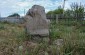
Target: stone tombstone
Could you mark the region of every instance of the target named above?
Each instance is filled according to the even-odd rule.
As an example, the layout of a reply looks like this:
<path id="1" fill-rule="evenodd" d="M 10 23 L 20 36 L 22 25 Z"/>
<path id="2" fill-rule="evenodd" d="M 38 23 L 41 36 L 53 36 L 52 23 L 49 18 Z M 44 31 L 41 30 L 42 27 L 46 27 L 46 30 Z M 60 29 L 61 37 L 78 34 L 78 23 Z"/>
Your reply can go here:
<path id="1" fill-rule="evenodd" d="M 31 10 L 30 8 L 25 17 L 26 23 L 27 33 L 30 33 L 32 35 L 36 35 L 45 36 L 49 35 L 49 22 L 46 18 L 45 10 L 44 7 L 37 5 L 33 5 L 35 6 L 32 6 Z"/>

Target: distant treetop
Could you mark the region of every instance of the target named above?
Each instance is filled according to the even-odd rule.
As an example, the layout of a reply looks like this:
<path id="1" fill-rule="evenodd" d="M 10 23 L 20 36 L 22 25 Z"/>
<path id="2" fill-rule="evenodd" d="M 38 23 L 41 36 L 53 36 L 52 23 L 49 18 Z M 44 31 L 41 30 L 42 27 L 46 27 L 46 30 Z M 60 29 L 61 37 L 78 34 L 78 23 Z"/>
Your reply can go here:
<path id="1" fill-rule="evenodd" d="M 21 16 L 17 13 L 12 13 L 14 14 L 7 16 L 10 17 L 19 17 Z"/>

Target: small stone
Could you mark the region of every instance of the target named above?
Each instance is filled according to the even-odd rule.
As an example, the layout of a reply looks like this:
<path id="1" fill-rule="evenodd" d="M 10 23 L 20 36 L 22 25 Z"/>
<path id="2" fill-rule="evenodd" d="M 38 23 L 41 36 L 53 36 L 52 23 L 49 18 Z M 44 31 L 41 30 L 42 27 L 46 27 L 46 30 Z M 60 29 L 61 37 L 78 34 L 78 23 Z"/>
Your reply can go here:
<path id="1" fill-rule="evenodd" d="M 19 46 L 19 50 L 23 50 L 23 46 Z"/>
<path id="2" fill-rule="evenodd" d="M 53 44 L 58 45 L 58 46 L 63 45 L 63 39 L 58 39 L 54 41 Z"/>

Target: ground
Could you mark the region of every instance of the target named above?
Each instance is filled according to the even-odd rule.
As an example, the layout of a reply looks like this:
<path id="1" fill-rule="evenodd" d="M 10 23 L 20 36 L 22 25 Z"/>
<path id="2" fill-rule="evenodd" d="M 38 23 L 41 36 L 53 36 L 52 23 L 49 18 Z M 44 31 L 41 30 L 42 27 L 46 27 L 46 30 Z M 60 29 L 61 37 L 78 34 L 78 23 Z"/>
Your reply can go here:
<path id="1" fill-rule="evenodd" d="M 5 22 L 1 23 L 3 22 L 0 22 L 0 55 L 55 55 L 59 54 L 63 55 L 61 54 L 66 55 L 85 55 L 84 53 L 85 51 L 85 21 L 73 21 L 73 20 L 71 21 L 61 20 L 57 23 L 54 22 L 56 21 L 52 21 L 51 25 L 50 26 L 50 33 L 49 37 L 48 37 L 41 39 L 38 37 L 33 39 L 37 39 L 37 42 L 36 40 L 34 41 L 29 34 L 28 37 L 25 33 L 25 30 L 22 24 L 12 24 Z M 62 44 L 63 45 L 58 46 L 59 42 L 58 44 L 55 44 L 57 39 L 57 41 L 59 40 L 63 41 Z"/>
<path id="2" fill-rule="evenodd" d="M 21 45 L 22 41 L 22 37 L 24 37 L 24 28 L 16 24 L 4 23 L 0 22 L 0 55 L 14 55 L 12 54 L 16 55 L 20 55 L 19 52 L 18 47 Z"/>

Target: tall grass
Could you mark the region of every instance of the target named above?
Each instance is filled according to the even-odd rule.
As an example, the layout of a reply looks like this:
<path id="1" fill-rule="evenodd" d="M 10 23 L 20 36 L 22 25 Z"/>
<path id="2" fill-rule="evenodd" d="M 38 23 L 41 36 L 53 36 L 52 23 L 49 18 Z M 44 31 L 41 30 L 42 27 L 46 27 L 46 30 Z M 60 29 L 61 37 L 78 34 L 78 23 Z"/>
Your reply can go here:
<path id="1" fill-rule="evenodd" d="M 60 38 L 64 40 L 64 44 L 63 48 L 64 52 L 63 51 L 64 55 L 85 55 L 84 53 L 85 49 L 85 41 L 84 43 L 85 39 L 85 28 L 84 30 L 85 26 L 84 25 L 85 21 L 79 22 L 81 21 L 71 20 L 68 21 L 64 20 L 59 20 L 59 22 L 57 25 L 54 20 L 53 20 L 51 24 L 51 29 L 50 33 L 51 39 L 55 40 L 56 39 L 60 39 Z"/>
<path id="2" fill-rule="evenodd" d="M 18 47 L 21 45 L 24 38 L 24 28 L 22 27 L 17 26 L 19 25 L 9 23 L 5 23 L 1 22 L 0 25 L 0 55 L 19 55 L 19 51 Z"/>
<path id="3" fill-rule="evenodd" d="M 26 37 L 25 30 L 24 28 L 16 24 L 4 23 L 0 23 L 0 55 L 14 55 L 12 54 L 17 55 L 46 55 L 44 54 L 51 55 L 57 55 L 59 53 L 58 48 L 58 46 L 54 44 L 51 44 L 49 46 L 48 41 L 41 40 L 43 41 L 39 43 L 37 43 L 27 40 L 28 37 Z M 52 20 L 50 26 L 50 36 L 49 36 L 52 41 L 52 43 L 56 40 L 58 39 L 62 39 L 64 40 L 63 43 L 63 48 L 62 48 L 60 53 L 63 53 L 63 55 L 85 55 L 84 51 L 85 53 L 85 29 L 83 28 L 85 28 L 84 24 L 85 26 L 85 21 L 82 21 L 82 23 L 78 21 L 72 20 L 66 21 L 65 23 L 65 20 L 59 20 L 59 21 L 56 25 L 56 21 L 54 20 Z M 24 49 L 25 49 L 25 53 L 27 54 L 23 54 Z M 21 49 L 18 48 L 20 47 Z"/>

